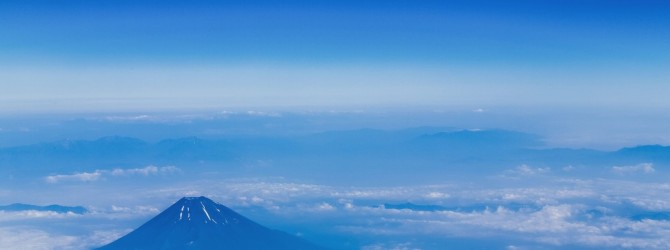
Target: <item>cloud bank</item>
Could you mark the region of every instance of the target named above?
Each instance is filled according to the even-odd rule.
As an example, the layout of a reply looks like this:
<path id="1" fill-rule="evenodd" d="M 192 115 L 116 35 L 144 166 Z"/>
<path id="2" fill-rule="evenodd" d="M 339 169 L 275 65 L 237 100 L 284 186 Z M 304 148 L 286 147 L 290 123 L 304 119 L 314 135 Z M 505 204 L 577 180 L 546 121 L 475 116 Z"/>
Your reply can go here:
<path id="1" fill-rule="evenodd" d="M 654 168 L 652 163 L 639 163 L 641 164 L 626 166 L 613 166 L 612 168 L 612 172 L 622 175 L 627 174 L 631 174 L 640 173 L 647 174 L 655 172 L 655 168 Z"/>
<path id="2" fill-rule="evenodd" d="M 110 170 L 96 170 L 92 172 L 85 172 L 69 174 L 63 174 L 51 175 L 44 178 L 45 181 L 52 184 L 64 182 L 92 182 L 101 180 L 106 177 L 136 176 L 148 176 L 157 175 L 172 174 L 180 172 L 181 170 L 174 166 L 159 167 L 151 165 L 143 168 L 122 169 L 118 168 Z"/>

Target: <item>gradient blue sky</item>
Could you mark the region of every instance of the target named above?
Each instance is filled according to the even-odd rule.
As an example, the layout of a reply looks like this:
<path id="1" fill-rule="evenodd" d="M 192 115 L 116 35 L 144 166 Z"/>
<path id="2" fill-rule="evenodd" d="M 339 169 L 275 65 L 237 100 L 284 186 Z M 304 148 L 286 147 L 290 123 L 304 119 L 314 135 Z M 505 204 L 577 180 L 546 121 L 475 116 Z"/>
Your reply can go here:
<path id="1" fill-rule="evenodd" d="M 217 108 L 225 106 L 287 107 L 306 106 L 340 106 L 369 107 L 392 106 L 460 106 L 475 107 L 508 106 L 603 107 L 627 106 L 658 107 L 670 104 L 663 93 L 670 93 L 670 14 L 670 3 L 663 1 L 283 1 L 29 1 L 0 1 L 0 109 L 33 111 L 198 108 Z"/>

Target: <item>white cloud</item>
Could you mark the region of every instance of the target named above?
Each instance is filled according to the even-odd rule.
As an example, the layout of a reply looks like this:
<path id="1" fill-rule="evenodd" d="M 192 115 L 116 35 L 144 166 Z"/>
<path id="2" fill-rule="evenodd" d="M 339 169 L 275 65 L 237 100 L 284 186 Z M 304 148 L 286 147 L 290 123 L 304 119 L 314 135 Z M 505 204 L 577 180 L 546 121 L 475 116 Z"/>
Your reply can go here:
<path id="1" fill-rule="evenodd" d="M 270 112 L 253 110 L 243 111 L 245 112 L 239 111 L 235 111 L 225 110 L 218 113 L 224 116 L 222 117 L 226 117 L 238 115 L 254 116 L 261 117 L 281 117 L 282 115 L 281 113 L 277 112 Z"/>
<path id="2" fill-rule="evenodd" d="M 246 112 L 246 114 L 250 116 L 258 116 L 275 117 L 281 117 L 281 114 L 276 112 L 270 112 L 256 111 L 251 110 Z"/>
<path id="3" fill-rule="evenodd" d="M 374 235 L 385 235 L 429 234 L 473 238 L 504 237 L 513 242 L 522 243 L 524 249 L 529 241 L 544 245 L 559 246 L 574 245 L 613 248 L 625 248 L 666 249 L 670 247 L 670 242 L 663 233 L 670 232 L 670 222 L 648 220 L 636 221 L 610 214 L 599 217 L 588 216 L 587 210 L 599 207 L 610 213 L 620 204 L 627 203 L 643 209 L 659 210 L 670 209 L 670 202 L 661 202 L 670 199 L 670 185 L 662 183 L 648 183 L 607 180 L 548 179 L 544 183 L 523 187 L 483 188 L 479 186 L 444 185 L 387 187 L 341 187 L 275 182 L 227 183 L 217 187 L 203 186 L 211 192 L 234 196 L 240 193 L 245 197 L 258 197 L 265 202 L 260 205 L 278 216 L 304 216 L 306 212 L 329 218 L 339 218 L 346 217 L 349 224 L 337 227 L 353 234 L 368 233 Z M 455 201 L 466 208 L 468 204 L 488 204 L 485 210 L 422 211 L 387 209 L 373 206 L 381 202 L 411 202 L 418 204 L 450 204 Z M 516 171 L 528 175 L 548 173 L 549 168 L 533 168 L 521 165 Z M 372 244 L 367 249 L 390 249 L 390 245 Z M 515 204 L 528 204 L 528 207 L 517 208 Z"/>
<path id="4" fill-rule="evenodd" d="M 45 181 L 49 183 L 55 183 L 67 181 L 74 181 L 89 182 L 96 181 L 100 179 L 103 173 L 99 170 L 94 171 L 96 172 L 90 172 L 76 173 L 68 175 L 53 175 L 45 177 Z"/>
<path id="5" fill-rule="evenodd" d="M 364 250 L 420 250 L 420 248 L 416 248 L 411 246 L 412 244 L 408 242 L 404 243 L 395 243 L 397 244 L 391 243 L 381 243 L 363 246 L 361 249 Z"/>
<path id="6" fill-rule="evenodd" d="M 624 174 L 642 173 L 647 174 L 655 172 L 655 170 L 652 163 L 640 163 L 640 164 L 628 166 L 613 166 L 612 168 L 612 172 L 623 175 Z"/>
<path id="7" fill-rule="evenodd" d="M 342 228 L 357 234 L 366 233 L 370 234 L 396 236 L 410 234 L 429 234 L 471 238 L 504 237 L 509 241 L 533 242 L 555 246 L 577 245 L 614 248 L 655 249 L 669 249 L 670 241 L 666 236 L 670 231 L 670 222 L 649 220 L 635 221 L 619 217 L 609 216 L 593 221 L 584 221 L 577 219 L 577 215 L 585 208 L 580 205 L 560 204 L 562 205 L 547 205 L 536 211 L 514 211 L 503 207 L 477 212 L 456 212 L 452 211 L 424 212 L 404 210 L 401 214 L 396 210 L 391 210 L 363 208 L 366 212 L 365 218 L 379 218 L 375 220 L 367 220 L 368 224 Z"/>
<path id="8" fill-rule="evenodd" d="M 14 228 L 9 229 L 5 228 L 0 228 L 0 249 L 11 249 L 34 250 L 68 249 L 78 249 L 74 246 L 79 239 L 77 237 L 71 236 L 54 235 L 40 230 L 22 230 Z"/>
<path id="9" fill-rule="evenodd" d="M 314 207 L 316 211 L 324 211 L 328 212 L 335 211 L 336 209 L 334 206 L 326 202 L 323 202 Z"/>
<path id="10" fill-rule="evenodd" d="M 160 212 L 157 208 L 149 206 L 142 206 L 126 207 L 113 205 L 111 206 L 111 210 L 112 212 L 121 213 L 134 213 L 141 214 L 152 213 L 156 213 Z"/>
<path id="11" fill-rule="evenodd" d="M 158 167 L 152 165 L 144 168 L 124 169 L 114 169 L 111 171 L 111 175 L 116 176 L 138 175 L 149 176 L 149 175 L 168 174 L 177 173 L 181 171 L 180 169 L 174 166 Z"/>
<path id="12" fill-rule="evenodd" d="M 64 213 L 60 213 L 52 211 L 39 211 L 35 210 L 13 211 L 8 211 L 0 210 L 0 221 L 17 221 L 29 219 L 59 219 L 68 218 L 81 217 L 82 215 L 70 212 Z"/>
<path id="13" fill-rule="evenodd" d="M 87 213 L 83 214 L 78 214 L 70 212 L 62 213 L 51 211 L 23 210 L 21 211 L 8 211 L 0 210 L 0 222 L 24 222 L 47 223 L 56 220 L 62 221 L 67 220 L 90 219 L 125 219 L 152 216 L 157 214 L 161 211 L 156 207 L 145 205 L 126 206 L 112 205 L 111 206 L 102 208 L 98 207 L 89 207 Z"/>
<path id="14" fill-rule="evenodd" d="M 439 192 L 433 191 L 435 192 L 430 192 L 423 196 L 426 198 L 431 199 L 442 199 L 449 198 L 450 196 L 450 195 L 446 193 Z"/>
<path id="15" fill-rule="evenodd" d="M 154 117 L 147 115 L 134 115 L 130 116 L 106 116 L 102 119 L 109 121 L 115 122 L 122 121 L 120 122 L 129 121 L 150 121 L 154 119 Z"/>
<path id="16" fill-rule="evenodd" d="M 533 168 L 525 164 L 523 164 L 512 170 L 508 170 L 507 173 L 518 176 L 531 176 L 549 173 L 551 169 L 549 167 L 543 168 Z"/>
<path id="17" fill-rule="evenodd" d="M 118 168 L 110 170 L 96 170 L 92 172 L 86 172 L 70 174 L 64 174 L 52 175 L 45 177 L 45 181 L 49 183 L 70 182 L 74 181 L 85 182 L 92 182 L 101 180 L 105 177 L 132 176 L 136 175 L 143 176 L 147 176 L 165 174 L 172 174 L 182 172 L 179 168 L 173 166 L 159 167 L 151 165 L 143 168 L 123 169 Z"/>
<path id="18" fill-rule="evenodd" d="M 101 246 L 127 233 L 127 231 L 116 230 L 106 231 L 95 231 L 87 235 L 78 236 L 58 234 L 36 229 L 27 229 L 16 227 L 2 227 L 0 230 L 0 249 L 42 250 L 83 250 Z"/>
<path id="19" fill-rule="evenodd" d="M 103 246 L 114 241 L 127 234 L 132 231 L 129 229 L 124 230 L 119 230 L 95 231 L 89 235 L 88 235 L 83 239 L 81 244 L 88 247 L 84 249 L 89 249 L 92 247 L 98 247 Z"/>
<path id="20" fill-rule="evenodd" d="M 480 184 L 456 183 L 440 185 L 379 187 L 343 187 L 290 182 L 280 178 L 254 179 L 202 180 L 171 185 L 154 190 L 143 191 L 140 196 L 161 199 L 160 203 L 140 202 L 156 206 L 140 206 L 123 204 L 123 198 L 110 208 L 93 210 L 91 217 L 108 219 L 149 217 L 157 213 L 174 198 L 184 195 L 205 195 L 236 210 L 262 207 L 273 216 L 297 223 L 310 219 L 312 223 L 338 221 L 332 226 L 344 234 L 357 235 L 407 236 L 418 235 L 434 237 L 460 237 L 475 240 L 501 237 L 509 240 L 506 244 L 522 248 L 537 246 L 563 247 L 572 246 L 590 246 L 601 248 L 669 249 L 670 222 L 650 220 L 636 221 L 617 213 L 619 208 L 631 205 L 641 210 L 658 211 L 670 211 L 670 184 L 616 180 L 596 179 L 588 180 L 551 178 L 547 175 L 541 182 L 520 182 L 516 179 L 493 179 L 502 183 Z M 439 205 L 451 209 L 444 211 L 416 211 L 408 209 L 386 209 L 378 206 L 384 203 L 401 203 L 406 202 L 423 205 Z M 118 171 L 117 176 L 130 175 L 136 176 L 153 175 L 160 173 L 159 167 Z M 370 241 L 369 249 L 392 249 L 393 244 L 373 244 L 379 241 Z M 516 170 L 535 173 L 545 171 L 522 166 Z M 594 215 L 587 212 L 594 209 L 605 212 Z M 115 176 L 110 172 L 104 172 L 103 177 Z"/>
<path id="21" fill-rule="evenodd" d="M 85 119 L 96 121 L 110 122 L 121 123 L 162 123 L 166 124 L 187 123 L 193 122 L 197 120 L 209 120 L 213 119 L 217 117 L 216 115 L 206 114 L 201 114 L 195 113 L 193 114 L 164 115 L 158 114 L 150 114 L 152 115 L 143 114 L 125 115 L 127 116 L 119 115 L 91 117 Z"/>

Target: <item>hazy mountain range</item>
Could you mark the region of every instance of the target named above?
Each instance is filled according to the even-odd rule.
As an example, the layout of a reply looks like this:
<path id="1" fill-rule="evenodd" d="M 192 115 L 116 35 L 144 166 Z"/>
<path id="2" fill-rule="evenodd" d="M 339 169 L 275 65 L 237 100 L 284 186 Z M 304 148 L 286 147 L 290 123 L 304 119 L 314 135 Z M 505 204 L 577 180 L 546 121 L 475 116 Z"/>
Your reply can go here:
<path id="1" fill-rule="evenodd" d="M 634 146 L 613 151 L 604 151 L 588 149 L 546 148 L 540 136 L 508 130 L 453 130 L 440 132 L 433 128 L 416 128 L 392 131 L 369 129 L 327 132 L 301 136 L 246 136 L 212 139 L 193 137 L 160 140 L 151 142 L 129 137 L 112 136 L 91 140 L 64 140 L 46 143 L 0 148 L 0 170 L 16 178 L 26 175 L 87 171 L 96 168 L 124 168 L 151 165 L 188 165 L 187 169 L 205 170 L 210 169 L 247 172 L 260 171 L 267 174 L 280 174 L 284 176 L 295 174 L 319 178 L 319 173 L 337 174 L 345 170 L 357 169 L 364 174 L 373 174 L 392 169 L 398 172 L 421 170 L 431 177 L 436 173 L 453 172 L 461 174 L 493 172 L 524 164 L 555 168 L 571 167 L 578 171 L 588 172 L 619 165 L 629 165 L 643 163 L 653 163 L 656 168 L 664 168 L 670 161 L 670 147 L 655 145 Z"/>

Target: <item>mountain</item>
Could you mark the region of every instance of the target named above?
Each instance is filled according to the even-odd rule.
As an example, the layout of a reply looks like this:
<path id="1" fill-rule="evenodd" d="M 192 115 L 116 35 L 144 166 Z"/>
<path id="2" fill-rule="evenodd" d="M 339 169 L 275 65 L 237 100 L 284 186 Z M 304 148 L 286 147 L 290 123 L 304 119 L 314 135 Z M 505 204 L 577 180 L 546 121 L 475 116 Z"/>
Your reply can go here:
<path id="1" fill-rule="evenodd" d="M 30 210 L 39 211 L 46 211 L 60 213 L 66 213 L 83 214 L 89 212 L 86 208 L 79 206 L 72 207 L 68 206 L 54 205 L 40 206 L 18 203 L 8 205 L 4 206 L 0 206 L 0 210 L 7 211 L 26 211 Z"/>
<path id="2" fill-rule="evenodd" d="M 543 144 L 540 137 L 536 135 L 514 131 L 502 130 L 497 130 L 465 130 L 446 132 L 442 132 L 424 135 L 417 138 L 416 142 L 433 147 L 441 147 L 453 149 L 456 148 L 476 149 L 478 151 L 485 149 L 504 149 L 531 148 L 540 146 Z"/>
<path id="3" fill-rule="evenodd" d="M 632 159 L 638 161 L 661 162 L 670 162 L 670 146 L 652 145 L 640 145 L 642 146 L 630 147 L 624 148 L 617 151 L 613 152 L 613 155 L 621 159 Z"/>
<path id="4" fill-rule="evenodd" d="M 659 170 L 670 168 L 670 147 L 655 145 L 638 146 L 614 151 L 606 151 L 586 149 L 549 148 L 540 136 L 520 132 L 496 129 L 474 130 L 460 130 L 452 128 L 434 128 L 428 127 L 399 130 L 361 129 L 281 136 L 257 135 L 214 137 L 205 138 L 189 137 L 150 141 L 118 136 L 105 137 L 94 140 L 69 140 L 29 145 L 0 148 L 0 183 L 19 184 L 39 176 L 93 172 L 98 170 L 131 169 L 151 165 L 177 166 L 187 172 L 226 172 L 232 175 L 252 176 L 257 175 L 318 180 L 327 183 L 342 183 L 372 185 L 371 181 L 381 184 L 441 181 L 452 176 L 467 174 L 471 176 L 495 175 L 514 167 L 523 165 L 547 167 L 556 170 L 575 165 L 576 171 L 553 171 L 564 175 L 611 173 L 611 167 L 649 163 Z M 368 176 L 385 175 L 372 181 Z"/>
<path id="5" fill-rule="evenodd" d="M 204 197 L 184 197 L 155 217 L 137 229 L 117 240 L 98 249 L 102 250 L 112 250 L 116 249 L 123 250 L 170 250 L 221 249 L 248 250 L 252 249 L 299 250 L 323 249 L 297 237 L 278 231 L 267 228 L 252 221 L 224 206 Z"/>

